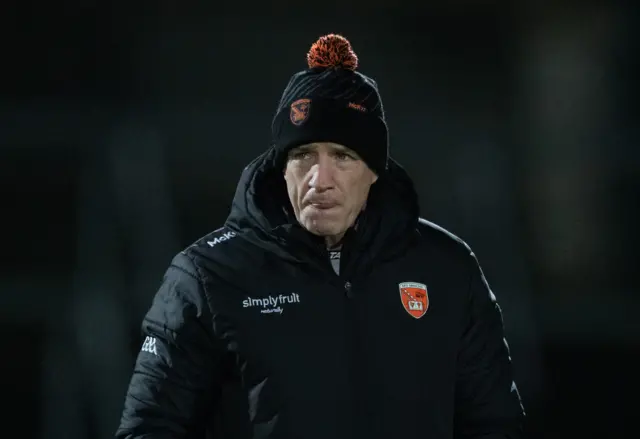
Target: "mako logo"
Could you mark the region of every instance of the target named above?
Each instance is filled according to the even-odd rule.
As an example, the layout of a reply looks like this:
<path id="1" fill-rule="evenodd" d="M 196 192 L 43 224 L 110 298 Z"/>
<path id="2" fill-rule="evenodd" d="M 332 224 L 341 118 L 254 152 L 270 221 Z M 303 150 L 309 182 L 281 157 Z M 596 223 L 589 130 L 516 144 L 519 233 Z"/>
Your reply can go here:
<path id="1" fill-rule="evenodd" d="M 214 247 L 216 245 L 220 243 L 231 239 L 236 236 L 236 232 L 230 231 L 221 235 L 210 241 L 207 241 L 207 243 L 210 247 Z"/>
<path id="2" fill-rule="evenodd" d="M 284 310 L 282 305 L 287 304 L 300 303 L 300 296 L 296 293 L 292 293 L 288 295 L 270 296 L 258 299 L 250 298 L 243 300 L 243 308 L 256 307 L 263 308 L 259 311 L 264 314 L 275 313 L 282 314 Z"/>

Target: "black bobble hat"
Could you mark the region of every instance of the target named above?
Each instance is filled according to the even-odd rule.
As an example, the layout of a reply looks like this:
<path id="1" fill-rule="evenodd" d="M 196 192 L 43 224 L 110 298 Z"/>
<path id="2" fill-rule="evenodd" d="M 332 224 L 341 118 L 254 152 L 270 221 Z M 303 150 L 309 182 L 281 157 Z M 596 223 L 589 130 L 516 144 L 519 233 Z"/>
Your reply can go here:
<path id="1" fill-rule="evenodd" d="M 293 75 L 283 93 L 272 123 L 272 139 L 279 156 L 284 160 L 289 150 L 300 145 L 317 142 L 331 142 L 343 145 L 356 152 L 378 176 L 386 170 L 388 159 L 388 132 L 381 99 L 376 82 L 372 79 L 357 71 L 358 58 L 347 39 L 339 35 L 329 34 L 318 39 L 311 47 L 307 55 L 308 68 Z"/>

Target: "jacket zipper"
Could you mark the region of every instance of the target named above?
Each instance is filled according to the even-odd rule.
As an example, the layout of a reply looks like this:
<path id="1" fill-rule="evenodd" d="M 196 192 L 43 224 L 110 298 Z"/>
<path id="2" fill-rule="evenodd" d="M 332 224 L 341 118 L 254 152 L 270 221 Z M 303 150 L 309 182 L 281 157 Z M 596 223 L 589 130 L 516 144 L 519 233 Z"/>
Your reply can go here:
<path id="1" fill-rule="evenodd" d="M 352 285 L 350 281 L 346 281 L 344 284 L 344 291 L 346 295 L 347 298 L 351 299 L 353 298 L 352 291 Z"/>
<path id="2" fill-rule="evenodd" d="M 340 274 L 336 273 L 329 259 L 326 259 L 326 270 L 334 276 L 337 282 L 336 283 L 341 286 L 343 292 L 348 299 L 353 299 L 352 288 L 352 284 L 349 280 L 345 280 L 345 278 Z"/>

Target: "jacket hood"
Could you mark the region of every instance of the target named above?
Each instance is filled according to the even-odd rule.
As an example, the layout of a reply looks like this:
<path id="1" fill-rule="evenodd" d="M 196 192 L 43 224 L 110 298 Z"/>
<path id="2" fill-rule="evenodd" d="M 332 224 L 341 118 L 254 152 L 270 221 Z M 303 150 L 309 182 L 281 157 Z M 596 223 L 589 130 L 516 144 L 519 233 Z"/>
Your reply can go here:
<path id="1" fill-rule="evenodd" d="M 301 246 L 309 249 L 324 250 L 324 240 L 308 232 L 301 227 L 294 216 L 286 189 L 286 185 L 283 175 L 284 160 L 272 146 L 245 167 L 240 178 L 225 226 L 239 234 L 244 235 L 258 245 L 272 249 L 276 248 L 281 256 L 291 258 L 297 261 L 304 260 L 305 252 L 300 252 Z M 416 229 L 419 217 L 419 207 L 413 183 L 404 169 L 394 160 L 390 158 L 388 168 L 371 187 L 366 209 L 361 213 L 356 222 L 357 226 L 350 229 L 345 236 L 342 252 L 366 254 L 370 260 L 386 255 L 391 255 L 398 246 L 411 236 Z"/>

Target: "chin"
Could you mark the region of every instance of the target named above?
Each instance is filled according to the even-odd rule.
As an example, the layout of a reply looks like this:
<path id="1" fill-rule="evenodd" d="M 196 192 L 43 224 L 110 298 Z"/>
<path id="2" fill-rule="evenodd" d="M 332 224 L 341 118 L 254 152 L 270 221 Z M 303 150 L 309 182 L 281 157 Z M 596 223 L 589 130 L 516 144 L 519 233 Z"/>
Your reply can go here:
<path id="1" fill-rule="evenodd" d="M 332 221 L 323 220 L 307 218 L 301 221 L 301 223 L 306 230 L 315 235 L 320 236 L 332 236 L 339 235 L 344 230 Z"/>
<path id="2" fill-rule="evenodd" d="M 315 235 L 320 236 L 334 236 L 340 234 L 340 232 L 338 228 L 315 224 L 303 224 L 306 230 Z"/>
<path id="3" fill-rule="evenodd" d="M 305 208 L 301 213 L 299 217 L 299 221 L 302 226 L 311 233 L 318 236 L 336 236 L 341 234 L 348 228 L 344 218 L 341 211 L 337 209 L 321 210 L 310 208 Z"/>

